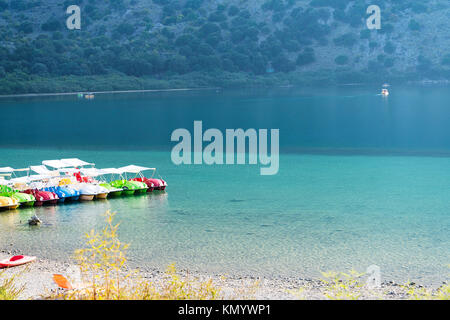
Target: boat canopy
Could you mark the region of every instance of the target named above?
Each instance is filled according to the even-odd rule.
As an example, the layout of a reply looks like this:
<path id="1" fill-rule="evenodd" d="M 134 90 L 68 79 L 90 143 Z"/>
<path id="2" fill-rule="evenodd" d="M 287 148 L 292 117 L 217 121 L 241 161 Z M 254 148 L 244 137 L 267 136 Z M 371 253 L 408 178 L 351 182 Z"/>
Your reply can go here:
<path id="1" fill-rule="evenodd" d="M 30 166 L 30 169 L 34 172 L 38 173 L 40 175 L 45 175 L 52 176 L 59 175 L 59 172 L 55 171 L 51 171 L 43 165 L 39 165 L 41 166 Z"/>
<path id="2" fill-rule="evenodd" d="M 69 159 L 61 159 L 61 160 L 66 166 L 67 167 L 78 167 L 89 166 L 93 166 L 96 164 L 86 162 L 77 158 L 71 158 Z"/>
<path id="3" fill-rule="evenodd" d="M 79 170 L 84 176 L 94 177 L 98 176 L 102 174 L 102 170 L 100 170 L 96 168 L 82 168 Z"/>
<path id="4" fill-rule="evenodd" d="M 27 183 L 29 181 L 29 177 L 25 176 L 24 177 L 14 178 L 10 180 L 9 181 L 13 183 Z"/>
<path id="5" fill-rule="evenodd" d="M 118 170 L 120 169 L 114 168 L 106 168 L 104 169 L 100 169 L 102 175 L 109 174 L 118 174 L 118 175 L 122 174 L 122 171 Z"/>
<path id="6" fill-rule="evenodd" d="M 43 163 L 41 164 L 47 165 L 45 166 L 51 167 L 57 169 L 65 168 L 70 167 L 72 166 L 70 165 L 69 165 L 61 160 L 46 160 L 41 162 Z"/>
<path id="7" fill-rule="evenodd" d="M 9 177 L 12 175 L 10 174 L 0 174 L 0 185 L 5 185 L 9 184 L 10 180 L 6 180 L 5 177 Z"/>
<path id="8" fill-rule="evenodd" d="M 45 179 L 47 179 L 51 177 L 52 176 L 37 174 L 39 175 L 33 175 L 26 177 L 23 178 L 27 178 L 27 182 L 38 181 Z"/>
<path id="9" fill-rule="evenodd" d="M 144 171 L 148 171 L 150 170 L 154 171 L 157 169 L 153 168 L 150 168 L 133 165 L 129 165 L 129 166 L 122 167 L 117 170 L 119 170 L 123 173 L 134 173 L 136 174 Z"/>
<path id="10" fill-rule="evenodd" d="M 16 170 L 10 167 L 3 167 L 1 168 L 0 169 L 0 173 L 11 173 L 15 171 Z"/>
<path id="11" fill-rule="evenodd" d="M 71 167 L 67 168 L 62 168 L 57 171 L 65 173 L 67 174 L 71 174 L 75 173 L 80 172 L 80 169 L 74 168 L 70 168 Z"/>

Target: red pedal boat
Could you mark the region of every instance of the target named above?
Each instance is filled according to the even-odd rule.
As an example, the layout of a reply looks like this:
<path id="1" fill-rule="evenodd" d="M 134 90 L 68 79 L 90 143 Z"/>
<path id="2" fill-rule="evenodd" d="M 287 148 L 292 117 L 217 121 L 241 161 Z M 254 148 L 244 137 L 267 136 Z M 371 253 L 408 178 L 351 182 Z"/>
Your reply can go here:
<path id="1" fill-rule="evenodd" d="M 152 178 L 155 173 L 156 169 L 154 168 L 149 168 L 132 165 L 130 165 L 125 167 L 119 168 L 120 172 L 127 173 L 132 173 L 137 174 L 135 178 L 129 179 L 132 181 L 136 181 L 145 183 L 148 187 L 148 192 L 150 192 L 154 190 L 158 190 L 162 191 L 166 189 L 167 185 L 166 181 L 162 179 L 148 178 L 144 176 L 143 171 L 153 171 L 153 173 Z M 127 180 L 128 180 L 128 176 L 125 176 Z"/>
<path id="2" fill-rule="evenodd" d="M 165 190 L 167 184 L 163 179 L 159 179 L 149 178 L 144 177 L 142 178 L 135 178 L 130 180 L 136 181 L 143 182 L 149 187 L 148 192 L 150 192 L 154 190 Z"/>
<path id="3" fill-rule="evenodd" d="M 32 262 L 36 260 L 36 257 L 20 255 L 16 256 L 14 256 L 10 258 L 6 259 L 0 261 L 0 268 L 6 268 L 19 266 L 25 264 Z"/>
<path id="4" fill-rule="evenodd" d="M 59 198 L 55 193 L 47 191 L 43 191 L 36 189 L 29 189 L 24 191 L 24 193 L 30 194 L 34 196 L 36 199 L 35 206 L 42 206 L 43 204 L 47 204 L 54 205 L 58 203 Z"/>

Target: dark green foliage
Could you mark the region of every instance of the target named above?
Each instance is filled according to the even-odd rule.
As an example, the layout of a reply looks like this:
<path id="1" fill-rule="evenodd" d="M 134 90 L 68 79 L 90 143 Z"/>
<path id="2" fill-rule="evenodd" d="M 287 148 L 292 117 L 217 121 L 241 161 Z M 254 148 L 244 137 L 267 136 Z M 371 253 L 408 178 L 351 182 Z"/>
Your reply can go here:
<path id="1" fill-rule="evenodd" d="M 376 48 L 378 47 L 378 43 L 374 41 L 372 41 L 369 43 L 369 47 L 371 50 Z"/>
<path id="2" fill-rule="evenodd" d="M 336 38 L 333 40 L 336 46 L 340 46 L 349 48 L 353 47 L 356 43 L 357 41 L 357 37 L 352 33 L 348 33 Z"/>
<path id="3" fill-rule="evenodd" d="M 379 72 L 382 68 L 383 66 L 380 62 L 372 60 L 368 62 L 368 71 L 372 73 L 376 73 Z"/>
<path id="4" fill-rule="evenodd" d="M 313 7 L 331 7 L 335 9 L 340 9 L 342 10 L 346 8 L 349 2 L 350 1 L 344 0 L 313 0 L 309 3 Z"/>
<path id="5" fill-rule="evenodd" d="M 442 65 L 446 66 L 450 66 L 450 54 L 448 54 L 444 56 L 442 60 Z"/>
<path id="6" fill-rule="evenodd" d="M 135 27 L 132 25 L 128 23 L 123 23 L 119 25 L 116 27 L 115 32 L 118 36 L 129 36 L 133 34 L 135 30 Z"/>
<path id="7" fill-rule="evenodd" d="M 36 63 L 32 66 L 31 71 L 31 73 L 40 75 L 44 75 L 48 73 L 48 69 L 46 65 L 42 63 Z"/>
<path id="8" fill-rule="evenodd" d="M 210 14 L 208 20 L 212 22 L 222 22 L 227 20 L 227 19 L 226 15 L 222 12 L 214 12 Z"/>
<path id="9" fill-rule="evenodd" d="M 334 7 L 335 9 L 333 13 L 333 17 L 338 21 L 348 24 L 353 27 L 360 27 L 364 26 L 364 20 L 365 14 L 367 7 L 364 3 L 360 2 L 353 2 L 349 8 L 345 11 L 346 6 L 349 2 L 344 3 L 340 4 L 339 0 Z"/>
<path id="10" fill-rule="evenodd" d="M 417 20 L 411 19 L 409 23 L 408 28 L 413 31 L 417 31 L 421 30 L 421 25 L 416 21 Z"/>
<path id="11" fill-rule="evenodd" d="M 308 65 L 315 62 L 315 57 L 314 50 L 311 48 L 306 48 L 303 52 L 298 55 L 296 62 L 298 66 L 301 66 Z"/>
<path id="12" fill-rule="evenodd" d="M 344 65 L 348 63 L 349 61 L 349 60 L 348 56 L 342 55 L 339 56 L 335 58 L 335 63 L 338 65 Z"/>
<path id="13" fill-rule="evenodd" d="M 389 41 L 388 41 L 384 47 L 384 52 L 388 54 L 392 54 L 394 53 L 396 49 L 393 43 Z"/>
<path id="14" fill-rule="evenodd" d="M 387 23 L 382 25 L 380 30 L 378 30 L 378 33 L 381 34 L 391 34 L 394 30 L 394 26 L 391 24 Z"/>
<path id="15" fill-rule="evenodd" d="M 240 11 L 239 8 L 233 5 L 231 6 L 230 7 L 228 11 L 228 15 L 232 17 L 232 16 L 236 16 L 239 12 Z"/>
<path id="16" fill-rule="evenodd" d="M 109 0 L 110 6 L 110 8 L 116 11 L 120 11 L 124 9 L 125 9 L 125 1 L 123 0 Z"/>
<path id="17" fill-rule="evenodd" d="M 389 68 L 393 67 L 395 63 L 393 58 L 386 58 L 384 61 L 384 67 Z"/>
<path id="18" fill-rule="evenodd" d="M 409 5 L 411 10 L 413 11 L 413 12 L 418 14 L 427 12 L 427 6 L 424 4 L 418 1 L 412 1 Z"/>
<path id="19" fill-rule="evenodd" d="M 432 65 L 432 62 L 427 58 L 422 55 L 420 55 L 417 59 L 418 62 L 417 69 L 420 72 L 426 72 L 430 70 Z"/>
<path id="20" fill-rule="evenodd" d="M 7 9 L 8 7 L 9 9 L 9 3 L 5 0 L 0 0 L 0 10 L 2 11 Z"/>
<path id="21" fill-rule="evenodd" d="M 360 35 L 360 39 L 370 39 L 371 37 L 371 30 L 367 29 L 363 29 L 362 31 L 361 29 Z"/>
<path id="22" fill-rule="evenodd" d="M 24 22 L 22 23 L 16 27 L 18 31 L 22 32 L 26 34 L 29 34 L 33 32 L 33 25 L 31 23 L 27 22 Z"/>
<path id="23" fill-rule="evenodd" d="M 232 86 L 238 86 L 249 81 L 249 76 L 255 78 L 272 75 L 287 75 L 299 71 L 303 78 L 309 69 L 319 74 L 323 64 L 336 63 L 335 69 L 324 72 L 321 81 L 327 78 L 348 80 L 352 76 L 359 76 L 368 70 L 356 70 L 364 63 L 369 70 L 391 72 L 395 64 L 402 68 L 404 61 L 396 55 L 397 40 L 406 35 L 398 34 L 394 28 L 400 22 L 409 22 L 409 30 L 421 30 L 422 26 L 411 15 L 428 11 L 428 3 L 409 0 L 388 1 L 382 0 L 360 1 L 336 0 L 265 0 L 260 2 L 260 8 L 254 8 L 246 1 L 232 2 L 222 1 L 214 4 L 204 0 L 155 0 L 147 2 L 140 0 L 66 0 L 56 3 L 39 0 L 0 0 L 0 93 L 52 87 L 43 78 L 66 77 L 101 77 L 112 80 L 120 88 L 118 77 L 124 77 L 127 88 L 135 79 L 181 77 L 191 80 L 190 75 L 195 73 L 203 84 L 221 79 Z M 417 70 L 427 75 L 438 74 L 437 67 L 443 76 L 450 65 L 450 56 L 445 56 L 437 61 L 422 57 L 417 59 Z M 369 4 L 378 4 L 383 11 L 382 29 L 377 31 L 365 27 L 366 9 Z M 71 4 L 80 5 L 82 12 L 82 30 L 68 30 L 65 26 L 67 15 L 65 9 Z M 334 46 L 344 48 L 345 55 L 337 57 Z M 344 34 L 335 34 L 336 30 L 346 30 Z M 298 78 L 292 77 L 290 81 L 299 82 Z M 56 91 L 64 87 L 58 83 Z M 25 85 L 25 80 L 34 85 Z"/>
<path id="24" fill-rule="evenodd" d="M 12 0 L 14 1 L 10 1 L 10 9 L 15 10 L 22 11 L 28 9 L 27 2 L 28 1 L 22 0 Z"/>
<path id="25" fill-rule="evenodd" d="M 295 70 L 295 63 L 289 60 L 285 55 L 281 54 L 279 56 L 275 58 L 272 62 L 272 64 L 275 70 L 279 72 L 289 72 Z"/>
<path id="26" fill-rule="evenodd" d="M 286 1 L 280 0 L 268 0 L 260 7 L 264 10 L 267 11 L 271 11 L 280 12 L 284 10 L 288 7 L 288 4 L 284 2 Z"/>
<path id="27" fill-rule="evenodd" d="M 62 24 L 59 19 L 54 18 L 50 18 L 47 22 L 43 23 L 41 26 L 42 31 L 45 31 L 50 32 L 59 30 L 62 28 Z"/>
<path id="28" fill-rule="evenodd" d="M 200 8 L 204 1 L 205 0 L 188 0 L 185 5 L 185 8 L 198 9 Z"/>

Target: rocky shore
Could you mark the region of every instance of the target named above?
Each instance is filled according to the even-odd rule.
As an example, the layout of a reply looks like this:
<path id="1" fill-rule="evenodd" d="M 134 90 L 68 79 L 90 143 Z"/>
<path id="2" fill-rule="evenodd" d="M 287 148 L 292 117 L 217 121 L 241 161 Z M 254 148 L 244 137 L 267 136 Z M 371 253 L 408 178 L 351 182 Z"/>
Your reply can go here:
<path id="1" fill-rule="evenodd" d="M 273 278 L 258 278 L 250 276 L 240 276 L 194 273 L 181 270 L 180 275 L 189 274 L 189 278 L 203 280 L 212 279 L 215 285 L 220 287 L 223 298 L 228 299 L 286 300 L 304 299 L 309 300 L 318 300 L 327 299 L 325 295 L 327 287 L 318 279 L 285 278 L 281 277 Z M 3 276 L 17 275 L 17 284 L 26 286 L 20 299 L 43 299 L 58 288 L 52 280 L 53 273 L 67 275 L 68 270 L 73 270 L 74 266 L 67 262 L 53 261 L 38 258 L 34 263 L 24 266 L 4 270 Z M 371 290 L 362 288 L 360 299 L 367 300 L 381 299 L 390 300 L 398 300 L 407 299 L 404 289 L 398 284 L 391 282 L 385 282 L 380 288 Z M 140 270 L 141 276 L 147 280 L 157 283 L 163 280 L 164 271 L 153 269 Z M 10 251 L 2 250 L 0 254 L 0 260 L 16 253 Z"/>

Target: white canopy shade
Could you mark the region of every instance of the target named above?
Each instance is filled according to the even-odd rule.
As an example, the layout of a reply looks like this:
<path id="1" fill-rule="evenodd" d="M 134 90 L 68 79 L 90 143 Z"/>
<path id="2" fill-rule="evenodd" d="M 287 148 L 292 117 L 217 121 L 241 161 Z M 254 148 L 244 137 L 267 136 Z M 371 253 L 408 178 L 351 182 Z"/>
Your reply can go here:
<path id="1" fill-rule="evenodd" d="M 60 172 L 72 174 L 73 173 L 80 172 L 80 169 L 72 168 L 61 168 L 57 170 Z"/>
<path id="2" fill-rule="evenodd" d="M 40 175 L 47 175 L 52 176 L 59 175 L 59 173 L 54 171 L 51 171 L 44 166 L 45 165 L 42 165 L 38 166 L 30 166 L 30 169 L 34 172 L 38 173 Z"/>
<path id="3" fill-rule="evenodd" d="M 46 161 L 42 161 L 42 165 L 43 164 L 50 167 L 57 169 L 64 168 L 72 166 L 67 164 L 61 160 L 44 160 Z"/>
<path id="4" fill-rule="evenodd" d="M 3 167 L 1 168 L 0 169 L 0 173 L 11 173 L 15 171 L 16 170 L 10 167 Z"/>
<path id="5" fill-rule="evenodd" d="M 47 179 L 51 177 L 47 176 L 48 175 L 42 175 L 38 174 L 40 175 L 33 175 L 26 177 L 27 179 L 27 181 L 38 181 L 43 179 Z"/>
<path id="6" fill-rule="evenodd" d="M 92 166 L 96 164 L 92 163 L 89 163 L 84 161 L 77 158 L 71 158 L 69 159 L 64 159 L 60 160 L 67 166 L 65 167 L 77 167 L 88 166 Z"/>
<path id="7" fill-rule="evenodd" d="M 8 180 L 4 179 L 4 177 L 0 175 L 0 185 L 6 185 L 10 183 L 10 180 Z"/>
<path id="8" fill-rule="evenodd" d="M 126 172 L 127 173 L 139 173 L 143 171 L 147 171 L 151 170 L 155 171 L 156 169 L 154 168 L 150 168 L 133 165 L 129 165 L 129 166 L 119 168 L 118 170 L 122 172 L 122 173 Z"/>
<path id="9" fill-rule="evenodd" d="M 106 168 L 104 169 L 100 169 L 102 175 L 107 174 L 119 174 L 119 175 L 123 172 L 118 169 L 114 168 Z"/>
<path id="10" fill-rule="evenodd" d="M 87 176 L 94 177 L 98 176 L 102 174 L 101 170 L 94 168 L 81 168 L 80 171 L 83 175 Z"/>
<path id="11" fill-rule="evenodd" d="M 25 183 L 29 181 L 29 177 L 25 177 L 27 176 L 24 177 L 14 178 L 10 180 L 10 182 L 15 183 Z"/>

